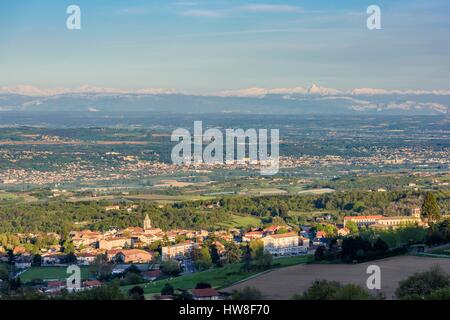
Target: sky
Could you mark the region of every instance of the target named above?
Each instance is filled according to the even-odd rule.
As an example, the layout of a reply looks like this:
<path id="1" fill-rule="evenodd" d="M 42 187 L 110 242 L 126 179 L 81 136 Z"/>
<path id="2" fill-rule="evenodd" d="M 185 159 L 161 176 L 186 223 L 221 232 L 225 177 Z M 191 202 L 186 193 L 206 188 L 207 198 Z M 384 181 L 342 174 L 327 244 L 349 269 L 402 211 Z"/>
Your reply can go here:
<path id="1" fill-rule="evenodd" d="M 441 90 L 450 89 L 450 0 L 418 0 L 280 1 L 264 1 L 184 0 L 178 1 L 66 0 L 1 0 L 0 5 L 0 86 L 29 85 L 47 88 L 63 86 L 70 87 L 85 85 L 128 89 L 147 88 L 164 88 L 199 94 L 254 87 L 276 88 L 318 85 L 344 90 L 362 87 L 390 89 L 408 89 Z M 67 30 L 66 25 L 66 8 L 74 3 L 81 8 L 81 30 Z M 381 30 L 369 30 L 366 25 L 367 6 L 377 4 L 381 10 Z"/>

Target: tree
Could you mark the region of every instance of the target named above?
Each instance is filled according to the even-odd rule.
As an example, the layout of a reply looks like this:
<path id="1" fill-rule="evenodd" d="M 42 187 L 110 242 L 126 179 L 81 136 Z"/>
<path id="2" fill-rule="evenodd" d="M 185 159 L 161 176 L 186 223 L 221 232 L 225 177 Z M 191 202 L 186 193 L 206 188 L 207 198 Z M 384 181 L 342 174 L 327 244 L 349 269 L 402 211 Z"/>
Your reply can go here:
<path id="1" fill-rule="evenodd" d="M 172 260 L 168 260 L 163 262 L 162 261 L 161 268 L 162 272 L 169 276 L 177 276 L 181 273 L 181 269 L 179 263 L 176 261 Z"/>
<path id="2" fill-rule="evenodd" d="M 211 248 L 211 259 L 213 264 L 217 266 L 221 266 L 221 262 L 220 255 L 219 253 L 216 245 L 212 245 Z"/>
<path id="3" fill-rule="evenodd" d="M 129 290 L 128 293 L 128 294 L 132 300 L 145 300 L 144 291 L 145 290 L 141 287 L 139 286 L 135 286 Z"/>
<path id="4" fill-rule="evenodd" d="M 74 293 L 66 294 L 59 298 L 70 300 L 125 300 L 127 297 L 120 288 L 120 280 L 116 279 L 106 285 L 88 290 L 79 291 Z"/>
<path id="5" fill-rule="evenodd" d="M 174 289 L 172 285 L 168 283 L 166 283 L 162 289 L 161 291 L 161 295 L 173 295 L 174 293 Z"/>
<path id="6" fill-rule="evenodd" d="M 244 264 L 243 268 L 246 269 L 250 269 L 250 267 L 252 259 L 251 249 L 249 244 L 247 244 L 244 248 L 244 253 L 243 258 Z"/>
<path id="7" fill-rule="evenodd" d="M 135 265 L 133 264 L 125 271 L 128 273 L 132 273 L 140 275 L 141 274 L 141 270 Z"/>
<path id="8" fill-rule="evenodd" d="M 109 262 L 106 255 L 105 254 L 101 254 L 96 257 L 92 265 L 89 267 L 90 273 L 101 280 L 107 279 L 111 276 L 113 268 L 114 268 L 113 264 Z"/>
<path id="9" fill-rule="evenodd" d="M 432 291 L 426 298 L 426 299 L 431 300 L 450 300 L 450 286 L 448 286 L 446 287 Z"/>
<path id="10" fill-rule="evenodd" d="M 72 252 L 68 254 L 67 253 L 66 260 L 65 258 L 66 262 L 66 263 L 71 264 L 72 264 L 76 263 L 77 259 L 76 255 Z"/>
<path id="11" fill-rule="evenodd" d="M 365 289 L 358 285 L 351 284 L 343 285 L 341 283 L 334 281 L 321 280 L 317 280 L 301 295 L 294 295 L 292 299 L 303 300 L 368 300 L 375 299 Z"/>
<path id="12" fill-rule="evenodd" d="M 13 251 L 14 250 L 9 249 L 8 251 L 7 249 L 8 264 L 13 265 L 14 263 L 15 257 Z"/>
<path id="13" fill-rule="evenodd" d="M 233 242 L 227 242 L 225 245 L 225 262 L 229 264 L 237 263 L 241 261 L 242 256 L 242 252 L 238 244 L 237 244 Z"/>
<path id="14" fill-rule="evenodd" d="M 326 250 L 326 247 L 322 245 L 321 245 L 316 248 L 314 255 L 316 261 L 320 261 L 324 259 Z"/>
<path id="15" fill-rule="evenodd" d="M 357 223 L 354 221 L 349 221 L 345 223 L 345 227 L 348 228 L 351 234 L 355 234 L 359 231 Z"/>
<path id="16" fill-rule="evenodd" d="M 266 269 L 270 267 L 272 263 L 272 255 L 269 253 L 264 251 L 264 245 L 262 241 L 260 240 L 253 240 L 249 243 L 251 258 L 254 265 L 257 269 Z"/>
<path id="17" fill-rule="evenodd" d="M 5 280 L 9 279 L 9 271 L 7 265 L 3 264 L 0 264 L 0 280 Z"/>
<path id="18" fill-rule="evenodd" d="M 387 252 L 389 249 L 389 247 L 385 241 L 384 241 L 380 238 L 378 238 L 375 242 L 373 247 L 375 251 L 382 252 Z"/>
<path id="19" fill-rule="evenodd" d="M 362 258 L 365 254 L 370 253 L 373 249 L 370 241 L 359 236 L 355 237 L 347 237 L 343 239 L 342 246 L 341 254 L 343 259 L 349 261 L 358 260 L 358 258 Z"/>
<path id="20" fill-rule="evenodd" d="M 22 284 L 20 277 L 16 277 L 18 278 L 13 278 L 9 280 L 10 290 L 15 291 L 19 290 L 21 288 Z"/>
<path id="21" fill-rule="evenodd" d="M 195 248 L 192 255 L 193 255 L 194 265 L 197 270 L 205 270 L 211 267 L 212 265 L 212 260 L 208 247 L 204 246 L 201 249 Z"/>
<path id="22" fill-rule="evenodd" d="M 73 253 L 75 252 L 75 248 L 73 244 L 70 240 L 65 240 L 63 244 L 63 248 L 62 249 L 64 253 L 69 254 Z"/>
<path id="23" fill-rule="evenodd" d="M 321 280 L 317 280 L 301 295 L 296 295 L 293 297 L 294 299 L 311 300 L 332 300 L 334 296 L 338 290 L 340 286 L 339 282 L 333 281 Z"/>
<path id="24" fill-rule="evenodd" d="M 201 289 L 210 288 L 212 287 L 211 284 L 204 282 L 200 282 L 196 284 L 195 289 Z"/>
<path id="25" fill-rule="evenodd" d="M 259 254 L 255 260 L 255 265 L 257 269 L 269 269 L 272 264 L 273 257 L 272 256 L 270 253 L 262 251 L 263 252 Z"/>
<path id="26" fill-rule="evenodd" d="M 42 259 L 41 255 L 37 254 L 33 256 L 33 258 L 32 262 L 33 266 L 41 266 L 42 260 Z"/>
<path id="27" fill-rule="evenodd" d="M 234 300 L 262 300 L 262 296 L 261 292 L 257 289 L 253 287 L 245 287 L 244 289 L 240 290 L 233 290 L 231 295 L 231 299 Z"/>
<path id="28" fill-rule="evenodd" d="M 333 299 L 336 300 L 371 300 L 375 298 L 369 294 L 365 289 L 358 285 L 352 284 L 348 284 L 344 285 L 334 294 Z"/>
<path id="29" fill-rule="evenodd" d="M 140 274 L 133 272 L 127 272 L 126 274 L 123 282 L 126 284 L 138 284 L 144 282 L 144 280 Z"/>
<path id="30" fill-rule="evenodd" d="M 396 291 L 396 296 L 400 299 L 424 299 L 434 291 L 440 289 L 450 286 L 450 279 L 449 275 L 438 266 L 436 266 L 427 271 L 416 273 L 406 279 L 400 281 L 399 286 Z"/>
<path id="31" fill-rule="evenodd" d="M 287 204 L 283 202 L 279 204 L 278 213 L 281 218 L 285 219 L 289 217 L 289 208 Z"/>
<path id="32" fill-rule="evenodd" d="M 426 217 L 427 217 L 430 222 L 435 222 L 439 220 L 440 218 L 440 209 L 438 205 L 435 197 L 433 193 L 429 192 L 425 195 L 425 197 L 422 206 L 422 214 Z"/>
<path id="33" fill-rule="evenodd" d="M 364 201 L 363 203 L 362 201 L 358 201 L 354 203 L 352 207 L 352 210 L 359 213 L 363 211 L 364 211 L 365 207 Z"/>
<path id="34" fill-rule="evenodd" d="M 187 300 L 189 301 L 194 300 L 192 294 L 187 290 L 180 289 L 180 294 L 179 294 L 175 296 L 175 300 L 182 300 L 186 301 Z"/>
<path id="35" fill-rule="evenodd" d="M 317 224 L 316 227 L 316 231 L 323 231 L 326 233 L 327 237 L 332 237 L 337 235 L 337 230 L 338 230 L 336 226 L 331 224 Z"/>

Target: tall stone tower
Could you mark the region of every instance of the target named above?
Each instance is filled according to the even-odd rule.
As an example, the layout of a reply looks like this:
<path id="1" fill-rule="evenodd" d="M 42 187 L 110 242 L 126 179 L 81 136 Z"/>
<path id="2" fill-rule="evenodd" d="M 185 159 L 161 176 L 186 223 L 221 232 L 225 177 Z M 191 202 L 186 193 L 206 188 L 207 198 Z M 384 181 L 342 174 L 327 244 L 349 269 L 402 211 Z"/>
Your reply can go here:
<path id="1" fill-rule="evenodd" d="M 149 214 L 146 214 L 143 225 L 144 230 L 147 230 L 152 228 L 151 221 L 148 215 Z"/>

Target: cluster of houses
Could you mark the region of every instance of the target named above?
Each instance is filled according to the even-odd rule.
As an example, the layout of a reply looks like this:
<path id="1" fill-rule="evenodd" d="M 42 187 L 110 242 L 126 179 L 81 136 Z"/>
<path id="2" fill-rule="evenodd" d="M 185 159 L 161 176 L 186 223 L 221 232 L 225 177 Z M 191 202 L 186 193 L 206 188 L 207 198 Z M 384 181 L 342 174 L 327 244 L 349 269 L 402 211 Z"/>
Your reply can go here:
<path id="1" fill-rule="evenodd" d="M 310 246 L 310 240 L 307 234 L 297 232 L 285 227 L 277 226 L 270 226 L 264 229 L 260 228 L 253 228 L 245 232 L 237 229 L 223 230 L 211 232 L 204 230 L 197 230 L 175 229 L 166 231 L 153 227 L 147 214 L 143 222 L 143 227 L 131 227 L 121 230 L 111 230 L 104 232 L 84 230 L 70 232 L 69 237 L 75 249 L 75 258 L 72 254 L 71 261 L 68 254 L 62 252 L 59 245 L 53 246 L 41 254 L 40 266 L 65 266 L 69 264 L 74 264 L 85 266 L 93 264 L 99 255 L 105 255 L 107 260 L 119 264 L 144 264 L 154 261 L 155 252 L 148 249 L 149 245 L 159 241 L 162 245 L 159 259 L 163 261 L 170 260 L 184 260 L 189 258 L 194 248 L 199 248 L 208 237 L 215 238 L 214 244 L 221 255 L 225 250 L 224 242 L 233 242 L 240 243 L 258 239 L 262 241 L 265 250 L 275 256 L 306 254 Z M 31 267 L 33 260 L 33 256 L 25 251 L 23 247 L 18 246 L 14 249 L 16 269 L 25 269 Z M 1 259 L 7 259 L 5 254 Z"/>
<path id="2" fill-rule="evenodd" d="M 162 271 L 157 268 L 149 268 L 149 263 L 157 261 L 178 260 L 182 266 L 193 265 L 187 262 L 191 259 L 193 250 L 201 247 L 205 240 L 210 239 L 220 255 L 226 252 L 224 243 L 229 242 L 242 243 L 258 240 L 262 242 L 265 251 L 270 253 L 274 256 L 288 256 L 305 254 L 328 241 L 328 236 L 325 231 L 317 231 L 313 232 L 313 228 L 305 226 L 298 232 L 287 226 L 272 225 L 265 228 L 252 228 L 245 231 L 234 229 L 216 231 L 177 229 L 166 231 L 153 227 L 148 215 L 144 219 L 142 227 L 131 227 L 120 230 L 111 230 L 104 232 L 84 230 L 70 232 L 69 236 L 76 253 L 72 254 L 69 262 L 69 255 L 61 252 L 61 247 L 57 245 L 50 246 L 47 252 L 42 254 L 39 263 L 43 266 L 65 266 L 75 264 L 82 266 L 94 264 L 99 254 L 115 264 L 112 274 L 120 274 L 124 272 L 132 265 L 138 266 L 141 270 L 141 276 L 147 281 L 152 281 L 162 276 Z M 373 228 L 396 228 L 407 225 L 417 225 L 426 226 L 426 222 L 422 221 L 420 208 L 411 208 L 410 216 L 402 216 L 386 217 L 381 215 L 351 216 L 344 217 L 343 225 L 333 225 L 337 227 L 337 235 L 346 237 L 350 234 L 349 223 L 354 222 L 358 228 L 364 227 Z M 23 247 L 19 246 L 13 250 L 15 267 L 22 270 L 31 267 L 35 257 L 27 252 Z M 195 300 L 214 300 L 223 298 L 222 294 L 211 288 L 191 289 L 191 294 Z M 66 287 L 66 281 L 48 281 L 42 290 L 47 294 L 56 294 Z M 101 282 L 97 280 L 88 280 L 81 283 L 79 290 L 85 290 L 101 286 Z M 160 255 L 148 248 L 156 242 L 162 247 Z M 6 254 L 0 254 L 0 260 L 9 259 Z M 163 300 L 172 298 L 167 296 L 157 297 Z"/>
<path id="3" fill-rule="evenodd" d="M 70 264 L 87 265 L 93 264 L 99 255 L 105 255 L 109 261 L 119 264 L 144 264 L 154 261 L 155 252 L 148 249 L 150 245 L 156 242 L 162 243 L 160 259 L 164 261 L 169 260 L 182 260 L 189 259 L 194 248 L 199 248 L 207 238 L 215 238 L 214 244 L 221 255 L 225 250 L 224 242 L 234 242 L 238 243 L 259 240 L 264 244 L 264 250 L 276 256 L 307 254 L 311 247 L 320 245 L 326 241 L 327 235 L 324 231 L 311 232 L 310 228 L 302 226 L 302 231 L 298 232 L 288 227 L 275 225 L 264 228 L 253 228 L 246 231 L 235 229 L 217 231 L 174 229 L 166 231 L 153 227 L 148 215 L 144 219 L 142 227 L 131 227 L 121 230 L 111 230 L 104 232 L 86 230 L 72 231 L 69 236 L 76 250 L 75 256 L 68 262 L 68 255 L 62 252 L 57 244 L 41 255 L 40 266 L 61 266 Z M 421 218 L 421 209 L 417 207 L 411 209 L 410 216 L 401 216 L 387 217 L 379 215 L 359 216 L 344 216 L 344 223 L 337 230 L 338 236 L 346 236 L 351 233 L 347 226 L 350 221 L 356 223 L 357 227 L 384 228 L 395 228 L 401 226 L 414 224 L 419 225 L 425 225 Z M 25 269 L 31 266 L 33 262 L 33 256 L 25 252 L 24 248 L 19 246 L 14 249 L 16 269 Z M 5 255 L 0 259 L 7 259 Z"/>

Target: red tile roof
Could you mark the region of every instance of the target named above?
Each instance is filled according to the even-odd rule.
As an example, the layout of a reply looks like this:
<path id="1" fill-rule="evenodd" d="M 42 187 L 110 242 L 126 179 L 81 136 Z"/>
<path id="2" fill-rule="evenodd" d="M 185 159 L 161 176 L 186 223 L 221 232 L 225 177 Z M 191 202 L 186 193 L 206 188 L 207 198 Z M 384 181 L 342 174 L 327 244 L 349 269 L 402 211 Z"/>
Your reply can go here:
<path id="1" fill-rule="evenodd" d="M 103 285 L 101 284 L 103 283 L 97 280 L 86 280 L 88 281 L 84 281 L 83 284 L 86 287 L 90 287 L 99 286 Z"/>
<path id="2" fill-rule="evenodd" d="M 162 275 L 162 271 L 160 270 L 150 270 L 142 272 L 142 275 L 149 277 L 158 277 Z"/>
<path id="3" fill-rule="evenodd" d="M 193 296 L 196 297 L 207 297 L 220 296 L 220 295 L 215 289 L 211 288 L 205 288 L 201 289 L 192 289 L 191 291 Z"/>
<path id="4" fill-rule="evenodd" d="M 372 220 L 376 219 L 380 219 L 384 217 L 381 215 L 370 215 L 368 216 L 346 216 L 345 215 L 344 220 L 367 220 L 372 219 Z"/>
<path id="5" fill-rule="evenodd" d="M 285 238 L 297 236 L 299 235 L 295 232 L 290 232 L 288 233 L 274 234 L 267 237 L 276 238 Z"/>

